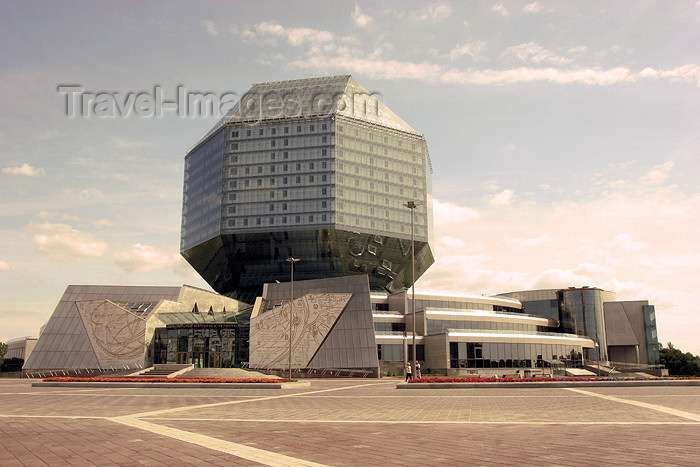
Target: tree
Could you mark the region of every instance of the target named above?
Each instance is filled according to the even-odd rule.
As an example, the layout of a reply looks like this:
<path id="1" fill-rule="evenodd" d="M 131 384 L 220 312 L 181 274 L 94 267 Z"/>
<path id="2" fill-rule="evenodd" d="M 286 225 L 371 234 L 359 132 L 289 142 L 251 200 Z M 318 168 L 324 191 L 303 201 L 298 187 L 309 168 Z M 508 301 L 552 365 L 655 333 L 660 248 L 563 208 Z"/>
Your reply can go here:
<path id="1" fill-rule="evenodd" d="M 4 361 L 4 357 L 7 352 L 8 348 L 7 344 L 2 342 L 0 342 L 0 363 L 1 365 Z"/>
<path id="2" fill-rule="evenodd" d="M 667 348 L 660 347 L 659 353 L 660 357 L 660 363 L 666 366 L 669 371 L 669 374 L 673 376 L 700 376 L 700 357 L 692 354 L 689 352 L 684 353 L 680 350 L 674 347 L 670 341 Z"/>

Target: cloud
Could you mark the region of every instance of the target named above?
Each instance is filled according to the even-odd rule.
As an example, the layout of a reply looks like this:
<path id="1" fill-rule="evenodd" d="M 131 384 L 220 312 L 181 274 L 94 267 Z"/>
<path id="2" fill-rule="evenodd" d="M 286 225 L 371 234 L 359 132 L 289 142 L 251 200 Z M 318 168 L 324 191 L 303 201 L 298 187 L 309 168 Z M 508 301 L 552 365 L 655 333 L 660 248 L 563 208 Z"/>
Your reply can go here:
<path id="1" fill-rule="evenodd" d="M 492 11 L 494 11 L 500 14 L 505 17 L 506 16 L 508 16 L 508 10 L 503 4 L 497 3 L 492 7 Z"/>
<path id="2" fill-rule="evenodd" d="M 335 34 L 329 31 L 305 27 L 287 27 L 275 22 L 262 22 L 257 24 L 252 28 L 248 28 L 241 32 L 241 37 L 245 40 L 249 42 L 255 41 L 260 38 L 280 38 L 285 40 L 289 45 L 296 46 L 307 44 L 318 46 L 327 45 L 337 39 Z M 274 44 L 274 42 L 269 42 L 266 44 Z"/>
<path id="3" fill-rule="evenodd" d="M 617 235 L 616 235 L 612 241 L 606 243 L 606 246 L 616 248 L 621 248 L 622 250 L 633 251 L 638 251 L 644 249 L 646 245 L 642 242 L 635 241 L 631 239 L 631 234 L 627 233 L 622 233 Z"/>
<path id="4" fill-rule="evenodd" d="M 95 227 L 106 227 L 113 226 L 113 224 L 110 220 L 106 219 L 87 220 L 78 216 L 72 214 L 68 214 L 50 211 L 41 211 L 35 216 L 38 218 L 44 220 L 55 220 L 68 221 L 83 222 L 91 225 Z"/>
<path id="5" fill-rule="evenodd" d="M 657 185 L 665 181 L 669 177 L 669 173 L 674 165 L 674 161 L 668 161 L 663 164 L 659 165 L 642 177 L 642 182 L 653 185 Z"/>
<path id="6" fill-rule="evenodd" d="M 415 11 L 411 12 L 410 16 L 413 21 L 431 21 L 435 23 L 446 19 L 450 17 L 453 11 L 449 4 L 438 2 Z"/>
<path id="7" fill-rule="evenodd" d="M 353 12 L 352 12 L 351 16 L 355 25 L 362 28 L 366 28 L 370 26 L 373 21 L 372 17 L 366 14 L 362 13 L 359 4 L 356 4 Z"/>
<path id="8" fill-rule="evenodd" d="M 112 138 L 112 144 L 116 149 L 123 150 L 130 150 L 141 149 L 152 145 L 152 144 L 137 140 L 128 139 L 124 138 Z"/>
<path id="9" fill-rule="evenodd" d="M 481 217 L 478 211 L 472 208 L 459 206 L 448 202 L 443 202 L 438 200 L 434 200 L 433 205 L 433 210 L 435 218 L 440 218 L 445 223 L 455 223 L 468 222 L 477 220 Z"/>
<path id="10" fill-rule="evenodd" d="M 6 167 L 2 169 L 2 173 L 10 175 L 20 175 L 33 177 L 46 174 L 43 168 L 36 168 L 24 162 L 21 166 L 17 167 Z"/>
<path id="11" fill-rule="evenodd" d="M 116 266 L 127 272 L 148 272 L 168 266 L 174 263 L 175 258 L 160 251 L 151 246 L 138 243 L 114 256 L 113 261 Z"/>
<path id="12" fill-rule="evenodd" d="M 546 243 L 550 243 L 554 240 L 550 235 L 546 234 L 542 234 L 536 237 L 525 239 L 513 237 L 504 237 L 504 241 L 507 245 L 512 246 L 519 248 L 525 248 L 538 246 Z"/>
<path id="13" fill-rule="evenodd" d="M 65 260 L 69 260 L 81 257 L 98 257 L 103 254 L 107 246 L 105 242 L 88 233 L 81 232 L 72 228 L 70 225 L 57 223 L 44 222 L 42 223 L 30 223 L 27 228 L 34 233 L 32 241 L 37 250 L 48 255 L 54 259 Z"/>
<path id="14" fill-rule="evenodd" d="M 467 55 L 471 57 L 476 60 L 484 60 L 482 53 L 486 48 L 487 42 L 485 41 L 477 41 L 475 42 L 471 42 L 456 46 L 449 53 L 449 58 L 453 61 L 462 56 Z"/>
<path id="15" fill-rule="evenodd" d="M 494 206 L 502 206 L 509 205 L 511 202 L 514 194 L 513 190 L 505 189 L 500 193 L 496 195 L 491 198 L 490 203 Z"/>
<path id="16" fill-rule="evenodd" d="M 523 62 L 528 62 L 538 64 L 544 63 L 556 65 L 561 65 L 571 63 L 573 59 L 556 55 L 534 42 L 530 42 L 508 47 L 501 55 L 502 57 L 511 58 L 515 58 Z"/>
<path id="17" fill-rule="evenodd" d="M 0 272 L 8 271 L 10 270 L 10 266 L 7 262 L 3 261 L 0 260 Z"/>
<path id="18" fill-rule="evenodd" d="M 203 20 L 199 23 L 205 28 L 205 31 L 211 36 L 218 36 L 220 32 L 220 30 L 217 24 L 211 21 L 207 20 Z"/>
<path id="19" fill-rule="evenodd" d="M 542 7 L 541 6 L 538 2 L 535 2 L 524 5 L 522 12 L 529 13 L 533 14 L 536 13 L 540 11 Z"/>

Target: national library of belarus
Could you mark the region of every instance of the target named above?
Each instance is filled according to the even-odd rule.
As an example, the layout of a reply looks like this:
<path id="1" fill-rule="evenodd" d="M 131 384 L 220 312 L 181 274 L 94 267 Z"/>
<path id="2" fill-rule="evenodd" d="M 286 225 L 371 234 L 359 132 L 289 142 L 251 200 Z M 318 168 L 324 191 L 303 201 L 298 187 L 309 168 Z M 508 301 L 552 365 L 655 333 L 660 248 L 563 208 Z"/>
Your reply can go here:
<path id="1" fill-rule="evenodd" d="M 564 283 L 560 289 L 515 291 L 494 295 L 415 292 L 415 304 L 410 286 L 434 263 L 432 231 L 431 162 L 425 138 L 349 75 L 255 84 L 234 108 L 188 152 L 185 158 L 181 242 L 181 254 L 216 292 L 190 287 L 87 285 L 69 285 L 52 315 L 25 353 L 20 341 L 17 346 L 27 374 L 51 371 L 133 370 L 167 364 L 206 367 L 247 367 L 274 372 L 293 368 L 298 375 L 328 373 L 371 377 L 400 374 L 414 352 L 426 375 L 580 374 L 595 365 L 611 373 L 622 367 L 660 374 L 655 308 L 646 301 L 617 301 L 614 293 L 593 287 L 570 287 Z"/>

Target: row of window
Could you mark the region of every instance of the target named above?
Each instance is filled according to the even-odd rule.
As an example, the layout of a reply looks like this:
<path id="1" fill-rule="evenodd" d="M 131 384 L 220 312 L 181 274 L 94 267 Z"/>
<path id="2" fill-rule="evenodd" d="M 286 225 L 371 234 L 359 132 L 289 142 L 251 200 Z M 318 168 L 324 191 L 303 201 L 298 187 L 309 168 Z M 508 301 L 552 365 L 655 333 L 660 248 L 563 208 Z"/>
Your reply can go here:
<path id="1" fill-rule="evenodd" d="M 289 209 L 289 203 L 283 202 L 285 203 L 270 203 L 267 208 L 267 211 L 271 213 L 278 211 L 299 210 L 303 210 L 305 204 L 301 203 L 292 203 L 292 209 Z M 228 206 L 226 211 L 228 215 L 249 215 L 253 209 L 262 207 L 261 203 L 245 206 Z M 320 208 L 324 210 L 328 208 L 328 202 L 324 200 L 320 202 Z"/>
<path id="2" fill-rule="evenodd" d="M 271 139 L 268 141 L 269 145 L 265 143 L 265 147 L 273 148 L 280 147 L 290 147 L 290 139 L 285 138 L 283 139 Z M 230 149 L 234 151 L 241 149 L 239 143 L 231 143 Z M 322 136 L 320 140 L 320 144 L 328 144 L 328 136 Z M 310 143 L 306 145 L 317 145 L 310 142 Z"/>
<path id="3" fill-rule="evenodd" d="M 272 174 L 282 172 L 296 171 L 296 172 L 317 170 L 322 169 L 328 169 L 328 161 L 322 161 L 319 163 L 315 162 L 288 164 L 279 164 L 281 165 L 270 164 L 254 166 L 238 167 L 231 167 L 228 172 L 229 176 L 263 174 L 266 172 Z"/>
<path id="4" fill-rule="evenodd" d="M 229 180 L 228 185 L 228 190 L 236 189 L 251 188 L 261 188 L 265 186 L 276 186 L 280 180 L 282 185 L 294 184 L 307 186 L 316 183 L 328 183 L 329 179 L 328 174 L 323 174 L 319 176 L 315 175 L 288 177 L 281 177 L 280 179 L 272 178 L 267 179 L 267 183 L 266 184 L 262 178 L 255 179 L 237 180 Z"/>
<path id="5" fill-rule="evenodd" d="M 260 136 L 265 136 L 266 132 L 265 130 L 268 130 L 270 135 L 276 135 L 278 128 L 282 131 L 283 134 L 290 134 L 290 126 L 283 126 L 285 127 L 258 127 L 257 132 L 252 129 L 246 129 L 245 132 L 238 130 L 233 130 L 231 134 L 231 138 L 238 138 L 245 134 L 245 137 Z M 321 131 L 327 131 L 328 126 L 327 122 L 320 125 Z M 302 133 L 303 129 L 303 125 L 296 125 L 296 133 Z M 309 131 L 312 132 L 316 131 L 316 124 L 309 124 Z"/>
<path id="6" fill-rule="evenodd" d="M 267 164 L 279 160 L 304 160 L 317 159 L 332 156 L 332 151 L 327 148 L 315 148 L 314 150 L 306 151 L 292 151 L 290 159 L 290 151 L 283 151 L 280 159 L 276 151 L 261 153 L 249 153 L 228 155 L 228 164 L 258 164 L 262 163 Z"/>
<path id="7" fill-rule="evenodd" d="M 316 222 L 324 223 L 329 222 L 330 216 L 326 214 L 317 215 L 311 214 L 307 216 L 309 217 L 300 215 L 292 216 L 263 217 L 236 219 L 227 219 L 227 227 L 256 227 L 277 225 L 300 224 L 312 224 Z"/>

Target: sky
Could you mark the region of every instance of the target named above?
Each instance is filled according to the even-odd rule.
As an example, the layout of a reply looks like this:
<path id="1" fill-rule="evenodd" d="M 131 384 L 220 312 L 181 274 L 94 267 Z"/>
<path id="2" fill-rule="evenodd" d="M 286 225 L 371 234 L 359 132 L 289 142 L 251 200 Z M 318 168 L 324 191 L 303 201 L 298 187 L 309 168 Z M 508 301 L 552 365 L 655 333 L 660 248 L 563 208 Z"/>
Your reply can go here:
<path id="1" fill-rule="evenodd" d="M 688 1 L 391 2 L 205 2 L 0 2 L 0 280 L 0 341 L 39 333 L 68 284 L 192 285 L 210 289 L 178 254 L 184 155 L 219 120 L 217 115 L 192 115 L 164 107 L 150 111 L 129 97 L 160 92 L 164 100 L 173 100 L 179 91 L 242 95 L 254 82 L 349 74 L 427 138 L 433 169 L 436 262 L 417 283 L 418 289 L 494 293 L 535 288 L 595 286 L 616 292 L 619 300 L 645 299 L 656 305 L 659 340 L 700 355 L 700 247 L 700 1 Z M 64 89 L 78 89 L 112 103 L 106 109 Z M 71 110 L 67 106 L 73 97 L 87 100 Z"/>

